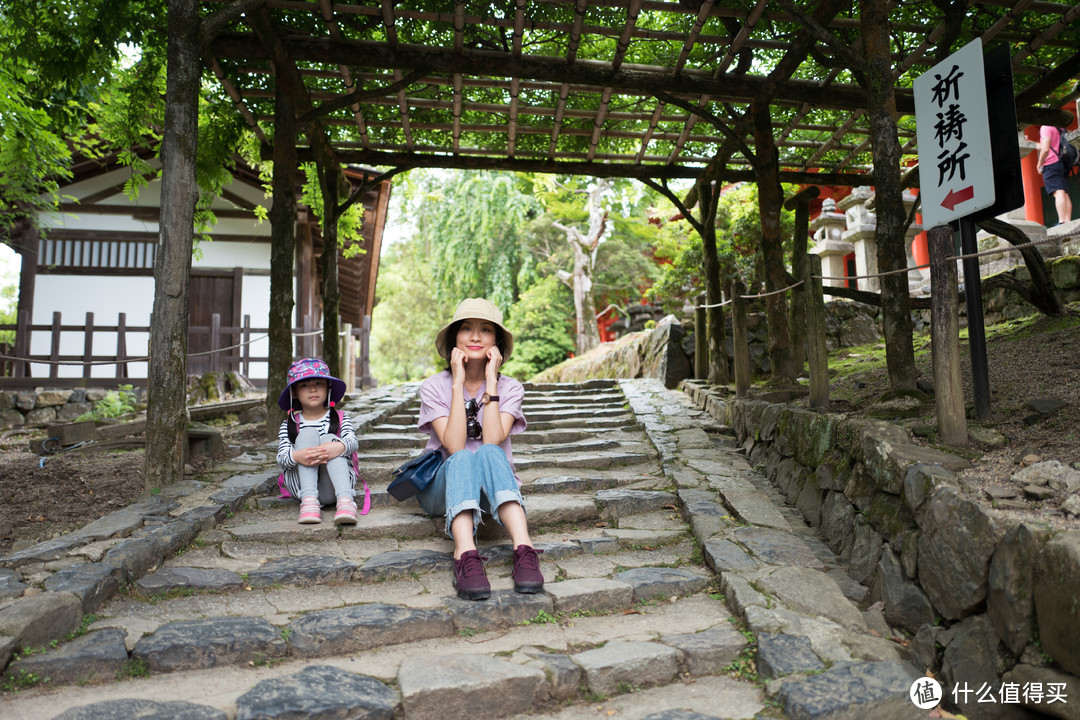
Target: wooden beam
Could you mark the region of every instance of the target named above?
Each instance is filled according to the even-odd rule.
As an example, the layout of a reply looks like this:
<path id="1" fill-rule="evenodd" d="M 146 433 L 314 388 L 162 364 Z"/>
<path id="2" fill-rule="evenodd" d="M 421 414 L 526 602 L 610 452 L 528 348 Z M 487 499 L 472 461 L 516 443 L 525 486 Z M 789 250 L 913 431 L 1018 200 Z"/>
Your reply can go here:
<path id="1" fill-rule="evenodd" d="M 696 178 L 701 171 L 699 167 L 659 164 L 632 165 L 621 163 L 555 161 L 517 158 L 456 156 L 447 154 L 369 151 L 357 150 L 340 150 L 338 154 L 342 161 L 351 164 L 398 167 L 406 169 L 421 167 L 435 167 L 452 169 L 501 170 L 609 177 L 672 179 L 677 178 Z M 780 180 L 788 183 L 851 186 L 874 185 L 873 175 L 863 173 L 835 173 L 780 170 Z M 754 182 L 752 170 L 728 169 L 721 172 L 718 178 L 726 182 Z M 300 161 L 311 160 L 310 154 L 301 150 Z"/>

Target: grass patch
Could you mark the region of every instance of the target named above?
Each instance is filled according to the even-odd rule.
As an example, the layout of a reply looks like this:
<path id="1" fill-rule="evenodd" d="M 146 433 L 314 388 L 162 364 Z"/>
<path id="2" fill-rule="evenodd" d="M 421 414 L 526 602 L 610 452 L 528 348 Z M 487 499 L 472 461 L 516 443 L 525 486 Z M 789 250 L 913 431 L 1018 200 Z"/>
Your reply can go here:
<path id="1" fill-rule="evenodd" d="M 3 688 L 4 692 L 9 692 L 16 693 L 23 689 L 26 689 L 50 682 L 50 678 L 41 676 L 36 673 L 30 672 L 20 668 L 9 675 L 4 679 Z"/>
<path id="2" fill-rule="evenodd" d="M 117 672 L 116 676 L 117 680 L 123 680 L 141 677 L 149 677 L 151 674 L 151 670 L 147 662 L 140 658 L 131 658 L 125 662 Z"/>

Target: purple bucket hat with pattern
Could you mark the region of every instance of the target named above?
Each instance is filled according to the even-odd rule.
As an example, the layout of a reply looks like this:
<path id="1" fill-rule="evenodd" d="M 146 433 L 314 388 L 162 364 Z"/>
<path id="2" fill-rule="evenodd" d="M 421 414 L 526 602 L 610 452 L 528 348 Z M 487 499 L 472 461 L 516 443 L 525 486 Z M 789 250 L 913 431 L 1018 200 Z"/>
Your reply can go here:
<path id="1" fill-rule="evenodd" d="M 323 360 L 316 358 L 305 358 L 295 361 L 290 367 L 287 377 L 287 386 L 279 397 L 278 404 L 280 408 L 286 411 L 293 409 L 293 401 L 291 389 L 293 384 L 303 380 L 315 378 L 322 378 L 329 381 L 329 389 L 328 398 L 331 403 L 336 403 L 341 400 L 347 390 L 345 382 L 329 374 L 328 366 Z"/>

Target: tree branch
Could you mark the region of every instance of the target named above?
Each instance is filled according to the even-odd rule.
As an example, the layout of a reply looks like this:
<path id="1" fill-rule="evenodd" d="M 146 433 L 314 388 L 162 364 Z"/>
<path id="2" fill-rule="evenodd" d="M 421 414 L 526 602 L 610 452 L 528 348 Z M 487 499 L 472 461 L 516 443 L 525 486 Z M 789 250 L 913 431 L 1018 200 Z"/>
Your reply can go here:
<path id="1" fill-rule="evenodd" d="M 201 20 L 199 31 L 199 41 L 200 47 L 206 47 L 221 31 L 226 24 L 244 14 L 265 4 L 266 0 L 235 0 Z"/>
<path id="2" fill-rule="evenodd" d="M 841 40 L 828 30 L 820 25 L 810 16 L 804 13 L 790 0 L 776 0 L 777 4 L 798 20 L 802 25 L 804 30 L 816 39 L 828 46 L 848 63 L 849 69 L 856 70 L 866 64 L 865 60 L 852 51 L 849 45 Z"/>
<path id="3" fill-rule="evenodd" d="M 718 130 L 728 138 L 752 165 L 755 161 L 755 156 L 753 152 L 741 137 L 731 129 L 725 121 L 704 107 L 699 106 L 688 100 L 682 99 L 661 90 L 656 90 L 653 95 L 659 100 L 668 104 L 674 105 L 707 120 Z"/>
<path id="4" fill-rule="evenodd" d="M 382 173 L 374 177 L 369 180 L 365 178 L 361 183 L 337 209 L 339 215 L 349 208 L 359 200 L 367 193 L 369 189 L 394 176 L 402 172 L 409 170 L 410 168 L 397 167 Z"/>

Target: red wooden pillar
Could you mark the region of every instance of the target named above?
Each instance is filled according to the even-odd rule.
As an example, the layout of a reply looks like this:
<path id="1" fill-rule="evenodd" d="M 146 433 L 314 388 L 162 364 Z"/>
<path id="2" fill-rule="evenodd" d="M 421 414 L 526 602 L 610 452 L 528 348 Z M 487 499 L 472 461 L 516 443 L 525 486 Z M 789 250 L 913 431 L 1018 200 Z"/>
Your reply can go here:
<path id="1" fill-rule="evenodd" d="M 1022 180 L 1024 193 L 1025 220 L 1044 224 L 1043 203 L 1043 184 L 1041 176 L 1038 172 L 1038 149 L 1036 148 L 1021 159 Z M 1038 143 L 1040 126 L 1030 125 L 1024 131 L 1025 137 Z"/>
<path id="2" fill-rule="evenodd" d="M 921 266 L 929 264 L 928 242 L 927 229 L 925 228 L 914 237 L 911 250 L 913 259 L 916 265 Z M 915 217 L 915 221 L 920 227 L 923 223 L 923 217 L 921 213 L 916 213 Z M 913 192 L 918 196 L 918 189 L 914 189 Z"/>

